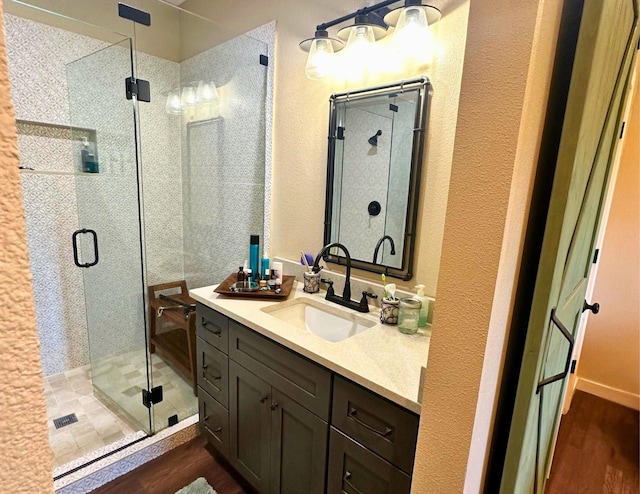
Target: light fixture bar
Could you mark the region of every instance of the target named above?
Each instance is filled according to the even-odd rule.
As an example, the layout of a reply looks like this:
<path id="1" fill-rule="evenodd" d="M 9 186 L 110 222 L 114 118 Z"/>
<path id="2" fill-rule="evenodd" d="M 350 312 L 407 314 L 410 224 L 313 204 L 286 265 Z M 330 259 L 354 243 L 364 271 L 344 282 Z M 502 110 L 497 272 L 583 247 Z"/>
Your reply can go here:
<path id="1" fill-rule="evenodd" d="M 358 10 L 354 12 L 328 22 L 320 24 L 316 27 L 316 30 L 324 31 L 329 28 L 346 21 L 354 18 L 359 15 L 366 15 L 370 13 L 403 0 L 385 0 L 378 3 Z"/>

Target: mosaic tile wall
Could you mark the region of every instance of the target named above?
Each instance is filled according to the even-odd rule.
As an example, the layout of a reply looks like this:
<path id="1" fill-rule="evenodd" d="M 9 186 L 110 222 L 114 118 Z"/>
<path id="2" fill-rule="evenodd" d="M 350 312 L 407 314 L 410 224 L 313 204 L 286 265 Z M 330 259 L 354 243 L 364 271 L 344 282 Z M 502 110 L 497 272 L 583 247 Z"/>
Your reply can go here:
<path id="1" fill-rule="evenodd" d="M 259 234 L 264 246 L 265 210 L 265 98 L 268 69 L 259 63 L 259 54 L 267 54 L 267 44 L 248 36 L 240 36 L 181 63 L 181 78 L 184 83 L 196 80 L 213 80 L 220 91 L 220 118 L 207 121 L 187 123 L 184 134 L 183 175 L 185 275 L 189 288 L 217 283 L 236 270 L 248 256 L 250 234 Z"/>
<path id="2" fill-rule="evenodd" d="M 22 176 L 22 187 L 33 281 L 33 287 L 43 369 L 45 375 L 55 374 L 88 363 L 88 348 L 82 272 L 74 265 L 70 241 L 72 232 L 77 229 L 75 177 L 71 175 L 48 175 L 25 172 Z M 5 14 L 5 29 L 14 108 L 18 119 L 58 124 L 68 124 L 69 118 L 65 64 L 84 56 L 104 46 L 102 42 L 90 39 L 78 43 L 78 36 L 17 17 Z M 70 143 L 51 127 L 50 135 L 22 135 L 18 136 L 21 165 L 33 168 L 37 171 L 70 173 L 74 171 Z M 64 303 L 68 300 L 75 300 L 73 304 Z"/>
<path id="3" fill-rule="evenodd" d="M 411 158 L 411 146 L 413 134 L 414 103 L 397 98 L 396 103 L 399 108 L 398 112 L 373 113 L 368 109 L 350 108 L 344 120 L 345 140 L 338 143 L 337 154 L 343 160 L 337 164 L 348 163 L 347 167 L 340 171 L 338 191 L 339 197 L 334 198 L 334 208 L 341 210 L 338 225 L 332 225 L 335 236 L 348 248 L 352 258 L 372 262 L 376 244 L 383 235 L 389 235 L 394 239 L 397 255 L 391 256 L 388 242 L 384 243 L 379 252 L 377 263 L 401 268 L 406 214 L 405 205 L 408 189 Z M 381 213 L 376 216 L 369 215 L 368 206 L 373 200 L 381 205 Z M 373 146 L 367 141 L 380 130 L 382 134 L 378 137 L 377 146 Z"/>
<path id="4" fill-rule="evenodd" d="M 44 375 L 57 374 L 89 363 L 86 311 L 98 330 L 92 331 L 91 352 L 95 358 L 144 346 L 141 288 L 138 263 L 137 205 L 132 111 L 122 92 L 128 57 L 127 41 L 113 48 L 102 42 L 7 14 L 5 18 L 13 99 L 18 119 L 60 125 L 19 134 L 21 165 L 35 170 L 23 172 L 22 182 Z M 148 285 L 186 278 L 191 288 L 217 282 L 247 257 L 249 234 L 258 233 L 268 243 L 270 187 L 265 187 L 265 178 L 270 184 L 272 89 L 265 103 L 266 91 L 273 86 L 273 64 L 267 68 L 258 63 L 259 55 L 273 53 L 275 25 L 271 23 L 179 64 L 144 54 L 137 54 L 137 77 L 151 81 L 151 103 L 139 104 L 144 217 L 144 245 Z M 165 95 L 183 81 L 214 80 L 224 96 L 220 120 L 194 127 L 187 142 L 186 126 L 164 110 Z M 99 236 L 101 259 L 97 267 L 82 271 L 73 264 L 70 235 L 79 228 L 108 229 L 114 234 Z M 80 141 L 69 141 L 67 125 L 96 129 L 100 174 L 73 174 L 80 169 Z M 81 250 L 91 257 L 91 246 L 82 243 Z M 110 295 L 110 304 L 104 304 L 106 290 Z M 85 290 L 85 284 L 99 289 Z"/>
<path id="5" fill-rule="evenodd" d="M 137 205 L 132 109 L 124 98 L 122 81 L 126 74 L 128 51 L 125 45 L 107 48 L 103 42 L 14 16 L 5 15 L 12 93 L 17 119 L 97 129 L 100 174 L 84 176 L 72 175 L 79 167 L 79 143 L 69 141 L 61 130 L 53 127 L 50 134 L 19 135 L 21 165 L 36 169 L 22 174 L 23 193 L 44 375 L 56 374 L 88 363 L 88 350 L 85 297 L 92 319 L 99 324 L 90 348 L 95 355 L 137 348 L 144 344 L 138 260 Z M 151 103 L 140 109 L 140 127 L 151 130 L 142 133 L 143 175 L 147 177 L 144 190 L 147 233 L 146 248 L 149 280 L 181 279 L 183 259 L 175 254 L 182 251 L 182 235 L 181 202 L 180 136 L 171 141 L 173 121 L 164 111 L 164 93 L 179 84 L 179 64 L 140 53 L 138 57 L 139 77 L 154 79 Z M 98 231 L 118 225 L 114 235 L 100 235 L 101 261 L 93 270 L 82 270 L 73 265 L 71 234 L 81 225 Z M 103 304 L 105 289 L 116 295 L 110 304 Z M 89 285 L 101 288 L 85 293 L 83 277 L 86 273 Z M 71 91 L 71 106 L 69 98 L 69 85 L 85 88 Z M 165 225 L 173 225 L 171 235 L 165 235 Z M 114 248 L 120 255 L 116 258 L 107 256 Z M 139 310 L 131 310 L 132 301 L 139 306 Z M 111 77 L 117 84 L 103 84 Z M 112 114 L 104 115 L 105 104 Z M 91 58 L 79 59 L 97 51 Z"/>

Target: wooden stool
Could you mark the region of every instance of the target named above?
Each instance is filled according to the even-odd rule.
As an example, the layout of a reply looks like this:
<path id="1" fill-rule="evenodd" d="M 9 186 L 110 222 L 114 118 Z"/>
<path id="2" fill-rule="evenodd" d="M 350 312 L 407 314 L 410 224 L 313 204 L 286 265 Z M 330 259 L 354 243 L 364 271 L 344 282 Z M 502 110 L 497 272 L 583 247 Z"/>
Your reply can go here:
<path id="1" fill-rule="evenodd" d="M 196 330 L 195 326 L 196 316 L 195 310 L 191 310 L 191 306 L 197 302 L 189 296 L 186 281 L 178 281 L 148 286 L 149 314 L 149 353 L 157 352 L 169 365 L 192 385 L 194 393 L 197 397 L 196 362 Z M 160 333 L 156 333 L 156 325 L 158 317 L 162 317 L 173 325 L 173 329 Z M 180 293 L 167 296 L 157 295 L 157 292 L 176 288 L 180 288 Z"/>

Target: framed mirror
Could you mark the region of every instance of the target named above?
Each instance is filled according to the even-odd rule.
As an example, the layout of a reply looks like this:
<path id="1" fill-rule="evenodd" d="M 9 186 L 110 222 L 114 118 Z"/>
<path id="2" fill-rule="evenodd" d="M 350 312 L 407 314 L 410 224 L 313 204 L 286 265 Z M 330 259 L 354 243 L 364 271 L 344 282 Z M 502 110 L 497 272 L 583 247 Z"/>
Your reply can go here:
<path id="1" fill-rule="evenodd" d="M 412 279 L 419 190 L 431 86 L 427 77 L 332 95 L 330 101 L 329 138 L 325 215 L 324 244 L 338 242 L 346 246 L 352 258 L 352 267 L 407 280 Z M 333 249 L 324 257 L 325 261 L 345 265 L 346 261 L 340 250 Z"/>

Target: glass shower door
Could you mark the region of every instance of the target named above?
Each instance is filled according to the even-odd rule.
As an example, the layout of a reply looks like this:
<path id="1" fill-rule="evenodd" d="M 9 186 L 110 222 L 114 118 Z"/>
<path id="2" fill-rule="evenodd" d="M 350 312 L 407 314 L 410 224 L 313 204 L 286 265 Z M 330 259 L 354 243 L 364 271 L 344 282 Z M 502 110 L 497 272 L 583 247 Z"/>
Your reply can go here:
<path id="1" fill-rule="evenodd" d="M 139 199 L 139 182 L 135 127 L 135 100 L 126 100 L 125 80 L 132 76 L 132 54 L 130 38 L 104 48 L 67 65 L 67 80 L 69 91 L 70 121 L 74 136 L 75 181 L 79 228 L 73 235 L 73 245 L 76 264 L 83 272 L 92 384 L 97 397 L 136 429 L 151 434 L 151 413 L 142 401 L 142 389 L 150 389 L 145 322 L 144 277 Z"/>

